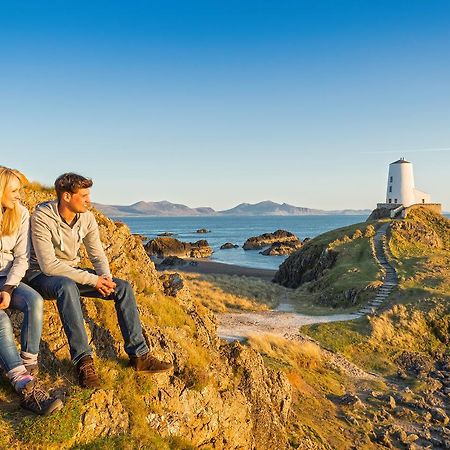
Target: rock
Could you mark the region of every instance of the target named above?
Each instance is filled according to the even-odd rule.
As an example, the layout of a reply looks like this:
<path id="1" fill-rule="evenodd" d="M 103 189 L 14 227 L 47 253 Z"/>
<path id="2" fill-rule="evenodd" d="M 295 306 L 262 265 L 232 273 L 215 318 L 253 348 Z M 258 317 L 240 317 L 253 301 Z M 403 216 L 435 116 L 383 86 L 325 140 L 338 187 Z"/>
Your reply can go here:
<path id="1" fill-rule="evenodd" d="M 379 429 L 374 430 L 374 435 L 375 441 L 387 447 L 388 448 L 393 448 L 393 447 L 390 435 L 388 431 L 382 428 L 377 428 Z"/>
<path id="2" fill-rule="evenodd" d="M 149 239 L 148 237 L 140 234 L 133 234 L 133 236 L 134 236 L 140 240 L 144 243 L 148 241 Z"/>
<path id="3" fill-rule="evenodd" d="M 338 252 L 325 246 L 320 246 L 312 245 L 312 240 L 296 252 L 292 254 L 280 265 L 279 269 L 275 275 L 274 281 L 287 287 L 296 288 L 305 283 L 310 281 L 317 280 L 330 268 L 335 264 Z"/>
<path id="4" fill-rule="evenodd" d="M 170 232 L 163 232 L 156 235 L 159 237 L 170 237 L 174 235 L 174 233 Z"/>
<path id="5" fill-rule="evenodd" d="M 428 374 L 433 368 L 433 362 L 431 358 L 427 355 L 423 353 L 417 352 L 405 351 L 394 361 L 399 365 L 402 370 L 406 372 L 417 376 L 422 375 Z"/>
<path id="6" fill-rule="evenodd" d="M 395 397 L 389 396 L 388 403 L 389 401 L 389 405 L 391 409 L 395 409 L 397 405 L 396 406 L 396 402 L 394 398 Z"/>
<path id="7" fill-rule="evenodd" d="M 247 239 L 243 246 L 243 250 L 251 250 L 260 249 L 264 247 L 268 246 L 276 242 L 283 243 L 292 242 L 299 243 L 301 246 L 301 241 L 294 234 L 284 230 L 278 230 L 272 233 L 267 233 Z"/>
<path id="8" fill-rule="evenodd" d="M 160 275 L 160 279 L 164 290 L 164 294 L 169 296 L 176 297 L 180 290 L 184 288 L 184 283 L 182 277 L 177 273 L 166 274 Z"/>
<path id="9" fill-rule="evenodd" d="M 347 393 L 349 394 L 345 394 L 337 400 L 342 405 L 352 406 L 356 408 L 364 408 L 364 404 L 363 404 L 358 396 L 353 394 Z"/>
<path id="10" fill-rule="evenodd" d="M 193 448 L 229 449 L 288 449 L 288 419 L 291 403 L 291 388 L 287 376 L 266 366 L 261 356 L 250 348 L 222 342 L 217 335 L 217 328 L 215 316 L 197 301 L 186 288 L 178 289 L 174 299 L 163 294 L 163 289 L 179 287 L 177 274 L 159 279 L 158 273 L 139 239 L 131 235 L 127 226 L 113 222 L 95 211 L 103 244 L 115 276 L 129 280 L 138 294 L 136 298 L 144 336 L 156 358 L 174 362 L 174 374 L 158 374 L 150 377 L 133 373 L 121 363 L 127 357 L 113 302 L 82 298 L 81 302 L 88 339 L 95 354 L 96 364 L 109 389 L 85 393 L 76 401 L 81 413 L 74 416 L 75 425 L 64 441 L 52 441 L 52 446 L 61 448 L 81 446 L 94 447 L 103 444 L 102 437 L 126 434 L 130 449 L 140 447 L 135 431 L 140 435 L 157 433 L 168 439 L 176 434 L 191 442 Z M 56 374 L 59 392 L 69 394 L 74 381 L 68 346 L 55 301 L 46 301 L 44 305 L 44 327 L 42 335 L 40 357 L 46 373 Z M 14 431 L 5 428 L 4 413 L 17 406 L 9 402 L 0 401 L 0 419 L 1 441 L 13 449 L 25 444 L 16 439 Z M 36 202 L 48 200 L 53 194 L 48 191 L 34 191 L 24 199 L 31 210 Z M 10 317 L 16 334 L 20 333 L 21 313 L 14 311 Z M 26 448 L 41 448 L 39 435 L 36 443 L 25 443 Z M 86 267 L 88 263 L 83 250 L 81 266 Z M 108 441 L 106 445 L 114 446 L 115 442 Z"/>
<path id="11" fill-rule="evenodd" d="M 290 254 L 302 247 L 302 243 L 300 242 L 275 242 L 267 249 L 259 253 L 263 255 L 268 256 L 272 256 L 285 255 Z"/>
<path id="12" fill-rule="evenodd" d="M 420 437 L 416 434 L 412 433 L 412 434 L 407 435 L 406 439 L 403 441 L 402 442 L 406 444 L 409 444 L 414 442 L 418 440 L 419 438 Z"/>
<path id="13" fill-rule="evenodd" d="M 373 398 L 381 398 L 383 395 L 383 393 L 378 391 L 371 391 L 370 394 Z"/>
<path id="14" fill-rule="evenodd" d="M 445 426 L 449 423 L 449 418 L 443 408 L 435 407 L 430 409 L 430 414 L 431 412 L 432 417 L 436 422 Z"/>
<path id="15" fill-rule="evenodd" d="M 79 432 L 77 436 L 81 442 L 88 442 L 97 438 L 116 435 L 126 433 L 129 427 L 129 416 L 118 399 L 115 398 L 113 392 L 101 389 L 94 391 L 84 406 L 80 418 Z"/>
<path id="16" fill-rule="evenodd" d="M 441 248 L 443 244 L 439 236 L 436 232 L 430 225 L 414 220 L 399 220 L 391 222 L 391 233 L 400 233 L 406 241 L 419 243 L 431 248 Z M 450 226 L 447 224 L 449 232 L 450 232 Z"/>
<path id="17" fill-rule="evenodd" d="M 212 248 L 211 248 L 206 240 L 200 240 L 194 243 L 190 243 L 182 242 L 177 239 L 170 237 L 161 237 L 151 240 L 145 245 L 145 249 L 149 255 L 161 257 L 172 256 L 199 258 L 208 258 L 213 252 Z"/>
<path id="18" fill-rule="evenodd" d="M 200 228 L 202 229 L 198 229 L 197 228 L 196 233 L 201 234 L 209 233 L 211 231 L 205 228 Z"/>
<path id="19" fill-rule="evenodd" d="M 163 260 L 157 265 L 158 269 L 163 270 L 164 270 L 169 267 L 180 266 L 186 265 L 187 263 L 185 260 L 176 256 L 170 256 L 168 257 L 167 257 Z"/>
<path id="20" fill-rule="evenodd" d="M 228 242 L 224 244 L 220 247 L 221 250 L 225 249 L 229 249 L 238 248 L 239 246 L 235 244 Z"/>

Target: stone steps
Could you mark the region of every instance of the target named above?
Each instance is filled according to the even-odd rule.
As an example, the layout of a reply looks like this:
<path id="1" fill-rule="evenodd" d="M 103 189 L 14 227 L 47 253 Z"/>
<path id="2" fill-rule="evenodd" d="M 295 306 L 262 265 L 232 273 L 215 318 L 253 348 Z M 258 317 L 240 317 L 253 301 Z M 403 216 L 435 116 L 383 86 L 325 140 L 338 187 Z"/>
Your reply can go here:
<path id="1" fill-rule="evenodd" d="M 379 288 L 376 296 L 356 313 L 355 312 L 355 317 L 360 317 L 363 315 L 367 315 L 374 314 L 379 306 L 381 306 L 389 296 L 394 289 L 398 284 L 398 277 L 395 269 L 389 262 L 386 256 L 386 247 L 383 239 L 386 235 L 388 224 L 383 224 L 377 232 L 374 238 L 374 247 L 376 258 L 385 272 L 383 283 L 383 285 Z"/>

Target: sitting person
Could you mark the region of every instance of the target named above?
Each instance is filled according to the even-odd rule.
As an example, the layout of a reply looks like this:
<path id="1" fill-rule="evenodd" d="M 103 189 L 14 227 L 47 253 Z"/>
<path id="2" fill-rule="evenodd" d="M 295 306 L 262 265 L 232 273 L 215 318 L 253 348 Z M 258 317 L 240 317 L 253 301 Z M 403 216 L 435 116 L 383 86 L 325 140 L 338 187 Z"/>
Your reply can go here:
<path id="1" fill-rule="evenodd" d="M 31 217 L 32 245 L 28 283 L 46 299 L 56 299 L 58 309 L 69 344 L 71 357 L 76 367 L 80 386 L 87 388 L 100 387 L 100 381 L 95 371 L 92 356 L 92 351 L 88 342 L 80 300 L 80 295 L 88 297 L 102 298 L 114 301 L 119 325 L 125 344 L 125 350 L 130 358 L 130 364 L 136 371 L 159 372 L 169 371 L 173 364 L 162 362 L 151 355 L 143 335 L 135 298 L 132 288 L 128 282 L 111 276 L 108 262 L 100 241 L 98 225 L 92 212 L 88 211 L 92 181 L 74 173 L 65 173 L 54 182 L 58 200 L 39 204 Z M 79 252 L 81 242 L 85 245 L 89 258 L 95 268 L 95 272 L 77 267 L 80 261 Z"/>
<path id="2" fill-rule="evenodd" d="M 29 214 L 27 209 L 20 204 L 20 193 L 23 177 L 19 172 L 4 167 L 0 167 L 0 317 L 0 364 L 5 371 L 7 377 L 21 397 L 21 406 L 37 414 L 46 415 L 62 408 L 63 404 L 59 399 L 50 397 L 47 393 L 38 388 L 35 377 L 38 370 L 38 356 L 43 316 L 43 299 L 35 290 L 21 282 L 28 267 L 29 251 Z M 5 310 L 9 308 L 23 312 L 23 319 L 21 331 L 21 351 L 20 356 L 16 346 L 11 322 Z"/>

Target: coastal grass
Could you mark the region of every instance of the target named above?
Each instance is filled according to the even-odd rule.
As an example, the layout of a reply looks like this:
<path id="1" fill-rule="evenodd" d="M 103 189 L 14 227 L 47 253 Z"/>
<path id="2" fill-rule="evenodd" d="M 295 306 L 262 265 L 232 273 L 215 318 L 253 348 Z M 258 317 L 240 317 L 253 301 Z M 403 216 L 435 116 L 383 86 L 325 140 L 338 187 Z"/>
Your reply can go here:
<path id="1" fill-rule="evenodd" d="M 379 315 L 348 322 L 318 324 L 302 327 L 301 331 L 317 340 L 326 347 L 342 353 L 349 359 L 364 368 L 385 375 L 394 375 L 397 368 L 396 359 L 405 352 L 427 354 L 435 358 L 448 353 L 448 334 L 450 319 L 450 221 L 442 216 L 418 210 L 408 216 L 407 223 L 412 224 L 401 227 L 394 227 L 388 243 L 391 255 L 391 263 L 397 268 L 399 275 L 399 288 L 392 292 L 384 309 Z M 429 245 L 431 238 L 433 246 Z"/>
<path id="2" fill-rule="evenodd" d="M 184 273 L 183 277 L 189 290 L 194 298 L 206 307 L 216 313 L 252 311 L 264 311 L 275 309 L 281 305 L 286 306 L 296 312 L 309 315 L 318 315 L 329 314 L 332 310 L 329 306 L 317 304 L 315 300 L 317 294 L 309 291 L 305 288 L 293 289 L 287 288 L 269 281 L 253 277 L 230 275 L 203 275 L 191 273 Z M 354 310 L 349 307 L 349 311 Z"/>
<path id="3" fill-rule="evenodd" d="M 356 391 L 360 390 L 359 382 L 329 366 L 328 357 L 320 347 L 314 342 L 291 340 L 269 334 L 267 335 L 251 335 L 246 344 L 260 353 L 267 367 L 284 372 L 288 379 L 292 389 L 292 400 L 289 420 L 287 428 L 291 448 L 315 448 L 319 449 L 346 448 L 352 448 L 355 432 L 360 434 L 362 441 L 365 434 L 364 424 L 355 425 L 344 420 L 341 409 L 334 400 L 349 391 Z M 365 381 L 364 388 L 375 388 L 375 383 Z"/>
<path id="4" fill-rule="evenodd" d="M 310 342 L 301 343 L 283 338 L 279 336 L 267 334 L 266 335 L 256 334 L 248 336 L 248 345 L 262 355 L 268 365 L 276 370 L 285 367 L 297 370 L 301 368 L 316 368 L 322 364 L 322 353 L 320 348 L 317 344 Z"/>
<path id="5" fill-rule="evenodd" d="M 272 283 L 255 277 L 251 277 L 232 275 L 205 275 L 184 273 L 183 277 L 193 297 L 202 304 L 214 312 L 249 311 L 261 311 L 271 309 L 277 306 L 283 294 L 283 289 Z"/>

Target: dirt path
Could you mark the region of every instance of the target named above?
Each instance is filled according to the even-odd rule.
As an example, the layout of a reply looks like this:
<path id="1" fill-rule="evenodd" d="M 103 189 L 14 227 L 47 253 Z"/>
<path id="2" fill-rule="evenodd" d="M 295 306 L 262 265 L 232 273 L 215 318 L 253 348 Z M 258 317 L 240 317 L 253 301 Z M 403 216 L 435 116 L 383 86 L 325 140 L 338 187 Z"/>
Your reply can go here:
<path id="1" fill-rule="evenodd" d="M 241 340 L 251 334 L 264 334 L 268 333 L 282 336 L 298 334 L 298 331 L 301 326 L 309 324 L 350 320 L 355 318 L 355 314 L 336 314 L 316 316 L 310 316 L 292 312 L 284 312 L 289 309 L 289 305 L 285 304 L 281 304 L 278 311 L 248 312 L 242 313 L 230 313 L 216 314 L 219 321 L 218 333 L 221 338 L 229 340 Z"/>

